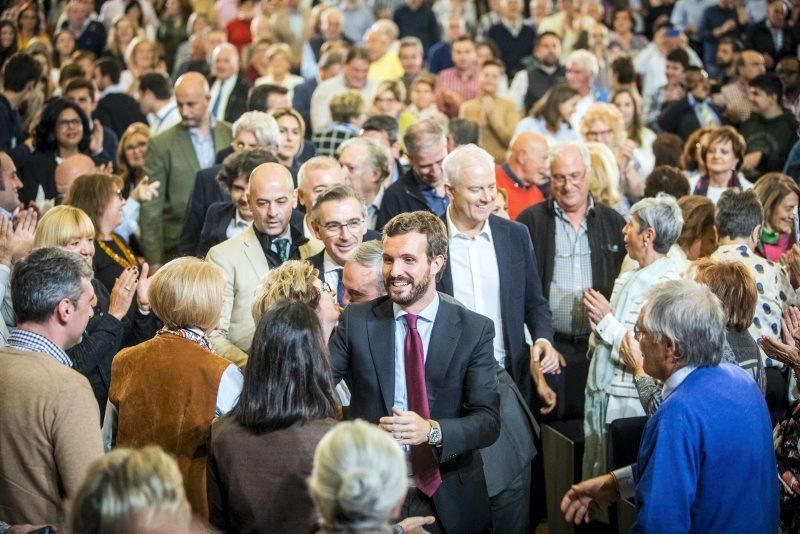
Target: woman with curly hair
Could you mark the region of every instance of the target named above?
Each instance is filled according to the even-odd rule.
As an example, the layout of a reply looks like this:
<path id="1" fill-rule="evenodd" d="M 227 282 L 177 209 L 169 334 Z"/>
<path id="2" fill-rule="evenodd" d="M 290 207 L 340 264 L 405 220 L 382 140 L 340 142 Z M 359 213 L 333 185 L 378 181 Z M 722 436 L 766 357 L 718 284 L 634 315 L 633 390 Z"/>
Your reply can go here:
<path id="1" fill-rule="evenodd" d="M 705 167 L 701 156 L 703 149 L 707 144 L 709 135 L 717 126 L 711 127 L 701 127 L 690 134 L 683 146 L 682 153 L 680 159 L 680 167 L 689 180 L 696 179 L 701 175 L 705 174 Z"/>
<path id="2" fill-rule="evenodd" d="M 725 190 L 731 188 L 737 188 L 741 190 L 751 189 L 754 185 L 746 179 L 740 171 L 746 150 L 746 144 L 741 134 L 731 126 L 721 126 L 712 131 L 708 136 L 707 144 L 702 146 L 701 157 L 705 169 L 705 173 L 690 181 L 692 194 L 709 197 L 715 204 Z"/>
<path id="3" fill-rule="evenodd" d="M 642 196 L 644 187 L 644 176 L 641 171 L 642 166 L 635 156 L 636 143 L 629 139 L 622 112 L 616 107 L 610 104 L 598 103 L 591 105 L 581 120 L 580 127 L 582 138 L 588 142 L 600 142 L 609 147 L 614 153 L 618 166 L 620 174 L 621 189 L 628 199 L 637 199 Z"/>

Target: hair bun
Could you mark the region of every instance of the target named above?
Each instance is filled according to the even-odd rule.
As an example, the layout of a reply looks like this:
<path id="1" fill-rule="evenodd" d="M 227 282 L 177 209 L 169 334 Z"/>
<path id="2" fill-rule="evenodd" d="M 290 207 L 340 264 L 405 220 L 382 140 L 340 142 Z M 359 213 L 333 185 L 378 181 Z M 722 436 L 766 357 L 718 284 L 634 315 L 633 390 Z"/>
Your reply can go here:
<path id="1" fill-rule="evenodd" d="M 371 511 L 375 505 L 379 496 L 381 489 L 381 482 L 380 477 L 377 473 L 362 467 L 356 467 L 343 474 L 340 487 L 338 493 L 338 499 L 340 508 L 349 513 L 360 513 Z"/>

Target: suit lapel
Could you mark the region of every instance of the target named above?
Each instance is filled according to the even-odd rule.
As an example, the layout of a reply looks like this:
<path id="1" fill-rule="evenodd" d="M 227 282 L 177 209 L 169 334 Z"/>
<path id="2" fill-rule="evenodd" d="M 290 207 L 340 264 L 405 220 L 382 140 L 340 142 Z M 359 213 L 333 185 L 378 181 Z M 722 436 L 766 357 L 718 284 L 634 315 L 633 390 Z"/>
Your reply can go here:
<path id="1" fill-rule="evenodd" d="M 367 320 L 368 338 L 370 350 L 385 408 L 387 414 L 391 414 L 391 410 L 394 400 L 394 342 L 394 317 L 391 299 L 386 298 L 383 302 L 378 303 L 373 309 L 373 315 Z"/>
<path id="2" fill-rule="evenodd" d="M 196 155 L 189 130 L 186 128 L 181 127 L 184 134 L 178 137 L 185 161 L 189 163 L 194 170 L 193 175 L 200 170 L 200 165 Z"/>
<path id="3" fill-rule="evenodd" d="M 501 318 L 512 317 L 511 310 L 508 309 L 513 299 L 512 296 L 515 289 L 513 281 L 515 274 L 510 271 L 512 264 L 510 253 L 513 249 L 511 239 L 508 230 L 506 226 L 498 223 L 499 219 L 495 215 L 491 215 L 488 220 L 492 234 L 493 246 L 495 253 L 498 271 L 501 313 Z M 496 332 L 495 335 L 500 335 L 507 339 L 504 332 Z M 503 326 L 505 331 L 507 322 L 503 319 Z M 524 276 L 524 273 L 517 273 L 517 276 Z"/>
<path id="4" fill-rule="evenodd" d="M 243 233 L 244 252 L 255 272 L 258 279 L 261 279 L 269 269 L 269 265 L 259 242 L 251 225 Z"/>
<path id="5" fill-rule="evenodd" d="M 445 263 L 441 278 L 437 283 L 437 290 L 447 294 L 453 297 L 454 291 L 450 258 L 448 258 Z M 440 219 L 444 222 L 448 235 L 448 242 L 450 237 L 449 232 L 449 226 L 447 223 L 447 210 L 445 213 Z"/>
<path id="6" fill-rule="evenodd" d="M 459 319 L 455 311 L 456 306 L 449 297 L 440 295 L 440 302 L 434 324 L 426 359 L 426 386 L 430 410 L 432 414 L 438 391 L 443 386 L 444 379 L 453 356 L 458 338 L 460 334 Z"/>

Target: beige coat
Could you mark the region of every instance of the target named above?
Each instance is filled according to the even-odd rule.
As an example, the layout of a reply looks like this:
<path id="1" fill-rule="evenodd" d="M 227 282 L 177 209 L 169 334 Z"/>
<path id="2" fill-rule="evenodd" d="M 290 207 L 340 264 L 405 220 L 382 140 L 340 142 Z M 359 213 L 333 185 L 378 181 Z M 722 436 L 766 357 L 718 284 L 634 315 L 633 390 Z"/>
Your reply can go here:
<path id="1" fill-rule="evenodd" d="M 57 524 L 63 519 L 61 515 L 64 498 L 73 498 L 83 481 L 90 463 L 103 455 L 98 406 L 89 383 L 85 377 L 46 354 L 26 352 L 3 347 L 0 352 L 0 518 L 11 524 Z"/>
<path id="2" fill-rule="evenodd" d="M 520 119 L 519 113 L 515 104 L 511 101 L 503 98 L 495 97 L 492 112 L 488 116 L 483 113 L 480 98 L 469 100 L 462 104 L 459 115 L 462 118 L 474 121 L 479 125 L 480 146 L 493 156 L 497 165 L 505 162 L 507 149 L 514 133 L 515 128 Z"/>

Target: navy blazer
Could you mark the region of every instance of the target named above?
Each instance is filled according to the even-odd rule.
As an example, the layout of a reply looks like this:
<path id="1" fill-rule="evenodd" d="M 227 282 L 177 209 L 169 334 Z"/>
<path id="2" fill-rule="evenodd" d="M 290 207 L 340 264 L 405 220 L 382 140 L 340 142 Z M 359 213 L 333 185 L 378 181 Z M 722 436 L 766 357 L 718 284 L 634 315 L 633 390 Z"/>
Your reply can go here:
<path id="1" fill-rule="evenodd" d="M 136 122 L 147 124 L 147 120 L 140 110 L 138 102 L 129 95 L 124 93 L 110 93 L 98 100 L 94 115 L 103 125 L 109 127 L 114 131 L 118 138 L 122 138 L 123 134 L 130 125 Z"/>
<path id="2" fill-rule="evenodd" d="M 469 310 L 450 297 L 440 293 L 440 301 L 431 336 L 425 365 L 426 383 L 431 417 L 441 425 L 443 439 L 442 446 L 433 450 L 439 464 L 443 483 L 432 497 L 438 516 L 446 532 L 471 533 L 483 532 L 492 519 L 479 450 L 495 442 L 500 432 L 499 403 L 496 372 L 497 364 L 493 355 L 494 326 L 490 320 Z M 384 296 L 369 302 L 349 305 L 344 311 L 329 344 L 335 383 L 345 378 L 352 394 L 347 416 L 350 420 L 360 418 L 376 425 L 381 417 L 390 416 L 394 397 L 395 323 L 391 298 Z"/>
<path id="3" fill-rule="evenodd" d="M 184 256 L 190 256 L 196 253 L 198 247 L 203 226 L 208 209 L 213 203 L 225 200 L 230 201 L 230 193 L 222 187 L 217 178 L 222 165 L 216 165 L 199 171 L 196 176 L 194 186 L 187 205 L 184 223 L 178 247 L 179 255 Z"/>
<path id="4" fill-rule="evenodd" d="M 498 269 L 504 344 L 509 356 L 506 368 L 530 407 L 534 399 L 534 387 L 530 372 L 530 349 L 525 339 L 524 327 L 527 326 L 534 340 L 541 338 L 553 342 L 552 319 L 548 300 L 544 297 L 541 281 L 538 275 L 536 256 L 528 231 L 524 225 L 495 216 L 491 214 L 488 220 L 491 229 Z M 440 291 L 453 296 L 454 290 L 451 267 L 448 260 L 437 286 Z"/>
<path id="5" fill-rule="evenodd" d="M 232 202 L 224 200 L 213 203 L 207 210 L 200 236 L 199 241 L 195 255 L 204 258 L 207 254 L 210 248 L 228 239 L 227 234 L 228 226 L 235 215 L 236 209 Z"/>
<path id="6" fill-rule="evenodd" d="M 246 76 L 241 72 L 239 72 L 233 89 L 227 102 L 224 115 L 224 120 L 231 123 L 235 122 L 241 115 L 247 111 L 247 100 L 250 88 L 249 82 Z M 210 87 L 216 81 L 215 77 L 210 77 L 208 82 Z"/>
<path id="7" fill-rule="evenodd" d="M 421 192 L 420 186 L 414 174 L 413 169 L 409 168 L 409 170 L 404 174 L 394 183 L 386 189 L 380 207 L 376 224 L 376 230 L 381 230 L 386 223 L 398 214 L 416 211 L 431 211 Z"/>
<path id="8" fill-rule="evenodd" d="M 688 95 L 682 98 L 670 103 L 665 104 L 657 120 L 658 124 L 664 131 L 678 135 L 685 141 L 689 136 L 693 132 L 701 126 L 693 107 L 689 104 Z M 727 122 L 723 108 L 710 102 L 711 107 L 724 126 Z"/>
<path id="9" fill-rule="evenodd" d="M 311 125 L 310 118 L 311 98 L 319 83 L 315 77 L 294 87 L 293 92 L 292 107 L 300 113 L 304 120 L 306 125 L 306 130 L 305 135 L 306 139 L 310 140 L 312 135 L 311 128 L 307 125 Z"/>

